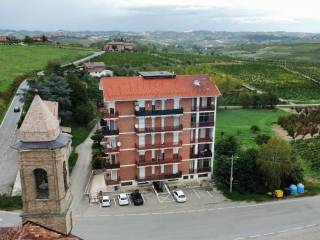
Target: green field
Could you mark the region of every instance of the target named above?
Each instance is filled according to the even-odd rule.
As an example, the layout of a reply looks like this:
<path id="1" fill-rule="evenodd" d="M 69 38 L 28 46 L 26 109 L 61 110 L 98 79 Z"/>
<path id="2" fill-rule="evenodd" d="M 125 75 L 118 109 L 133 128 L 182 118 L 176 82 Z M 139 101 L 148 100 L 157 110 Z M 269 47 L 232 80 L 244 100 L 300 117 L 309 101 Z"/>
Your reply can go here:
<path id="1" fill-rule="evenodd" d="M 281 110 L 267 110 L 245 109 L 238 109 L 236 110 L 222 110 L 217 113 L 217 117 L 216 136 L 217 138 L 221 137 L 222 131 L 226 135 L 232 135 L 236 136 L 241 145 L 256 147 L 255 138 L 258 134 L 266 134 L 271 136 L 273 133 L 272 129 L 272 125 L 276 123 L 279 117 L 288 115 L 290 114 Z M 252 125 L 257 125 L 261 131 L 256 134 L 252 133 L 250 129 Z"/>
<path id="2" fill-rule="evenodd" d="M 43 68 L 47 65 L 48 61 L 56 61 L 62 64 L 84 57 L 88 55 L 94 51 L 85 49 L 65 48 L 60 48 L 49 46 L 28 46 L 6 45 L 0 45 L 0 91 L 6 91 L 8 88 L 12 80 L 18 75 L 26 74 L 32 71 L 44 69 Z"/>
<path id="3" fill-rule="evenodd" d="M 105 54 L 96 58 L 95 61 L 100 61 L 104 62 L 107 66 L 114 65 L 118 65 L 116 66 L 122 67 L 127 64 L 131 66 L 132 67 L 142 67 L 142 65 L 158 66 L 161 65 L 169 65 L 173 63 L 170 60 L 155 54 L 145 53 L 139 53 L 129 52 L 123 53 L 113 52 L 109 52 Z"/>

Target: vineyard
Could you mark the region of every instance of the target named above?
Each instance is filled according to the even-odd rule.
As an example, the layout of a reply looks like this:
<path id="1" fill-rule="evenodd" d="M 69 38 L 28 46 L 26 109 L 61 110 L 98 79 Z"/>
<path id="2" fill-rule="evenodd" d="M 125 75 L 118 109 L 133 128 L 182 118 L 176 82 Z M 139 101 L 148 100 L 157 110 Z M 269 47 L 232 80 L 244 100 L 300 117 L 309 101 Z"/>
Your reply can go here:
<path id="1" fill-rule="evenodd" d="M 320 149 L 320 137 L 317 137 L 317 138 L 305 140 L 298 140 L 292 143 L 293 147 L 294 153 L 305 162 L 307 170 L 310 169 L 310 171 L 306 171 L 307 176 L 308 174 L 314 177 L 320 178 L 320 153 L 319 155 Z"/>
<path id="2" fill-rule="evenodd" d="M 107 53 L 95 59 L 98 61 L 102 61 L 114 71 L 116 75 L 134 75 L 136 71 L 166 70 L 175 72 L 177 74 L 208 74 L 215 80 L 224 93 L 225 98 L 223 103 L 230 104 L 238 104 L 237 95 L 241 87 L 241 83 L 245 83 L 265 92 L 270 92 L 282 98 L 299 103 L 315 103 L 320 102 L 319 95 L 320 85 L 302 76 L 288 71 L 284 69 L 278 64 L 263 60 L 253 61 L 241 60 L 213 53 L 209 54 L 181 53 L 165 52 L 156 52 L 152 53 L 146 52 L 128 52 L 126 53 Z M 319 69 L 310 64 L 294 64 L 300 70 L 314 76 L 320 76 Z"/>

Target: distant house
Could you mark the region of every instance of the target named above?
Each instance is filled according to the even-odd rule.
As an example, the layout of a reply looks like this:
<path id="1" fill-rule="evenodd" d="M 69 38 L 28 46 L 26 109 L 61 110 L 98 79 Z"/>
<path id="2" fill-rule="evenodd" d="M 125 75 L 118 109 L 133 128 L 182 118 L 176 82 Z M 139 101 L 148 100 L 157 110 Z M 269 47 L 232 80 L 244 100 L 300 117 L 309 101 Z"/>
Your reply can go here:
<path id="1" fill-rule="evenodd" d="M 90 74 L 91 76 L 96 77 L 113 76 L 113 72 L 111 70 L 107 70 L 106 67 L 105 63 L 101 62 L 93 62 L 89 63 L 85 63 L 84 66 L 84 71 Z"/>
<path id="2" fill-rule="evenodd" d="M 48 38 L 43 34 L 39 34 L 41 35 L 34 35 L 32 38 L 34 42 L 44 42 L 48 41 Z"/>
<path id="3" fill-rule="evenodd" d="M 134 44 L 127 42 L 110 42 L 104 46 L 104 50 L 106 51 L 113 52 L 118 52 L 129 51 L 133 50 L 134 46 Z"/>
<path id="4" fill-rule="evenodd" d="M 7 36 L 0 36 L 0 44 L 5 44 L 9 43 L 9 38 L 8 40 Z"/>

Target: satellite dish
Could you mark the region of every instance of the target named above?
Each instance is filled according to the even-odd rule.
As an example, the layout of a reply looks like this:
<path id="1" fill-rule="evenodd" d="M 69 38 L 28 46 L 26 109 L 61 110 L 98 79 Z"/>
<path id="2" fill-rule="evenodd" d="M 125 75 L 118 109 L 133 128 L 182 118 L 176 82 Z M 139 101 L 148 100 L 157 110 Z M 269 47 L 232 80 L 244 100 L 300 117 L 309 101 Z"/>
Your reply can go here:
<path id="1" fill-rule="evenodd" d="M 138 129 L 138 124 L 135 124 L 135 128 Z"/>
<path id="2" fill-rule="evenodd" d="M 121 142 L 117 142 L 117 146 L 120 147 L 121 147 Z"/>

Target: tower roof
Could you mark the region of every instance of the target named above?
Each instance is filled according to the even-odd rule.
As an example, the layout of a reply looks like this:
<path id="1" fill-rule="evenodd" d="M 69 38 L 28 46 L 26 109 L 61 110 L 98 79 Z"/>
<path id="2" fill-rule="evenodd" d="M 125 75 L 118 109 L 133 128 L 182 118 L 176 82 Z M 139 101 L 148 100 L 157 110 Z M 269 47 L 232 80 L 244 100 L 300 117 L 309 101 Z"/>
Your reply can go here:
<path id="1" fill-rule="evenodd" d="M 23 122 L 20 128 L 20 137 L 22 142 L 45 142 L 52 141 L 56 139 L 60 133 L 60 129 L 59 122 L 57 115 L 57 111 L 53 111 L 53 107 L 49 108 L 49 105 L 53 106 L 58 104 L 48 104 L 48 101 L 44 102 L 40 97 L 41 96 L 36 95 L 33 100 Z"/>

